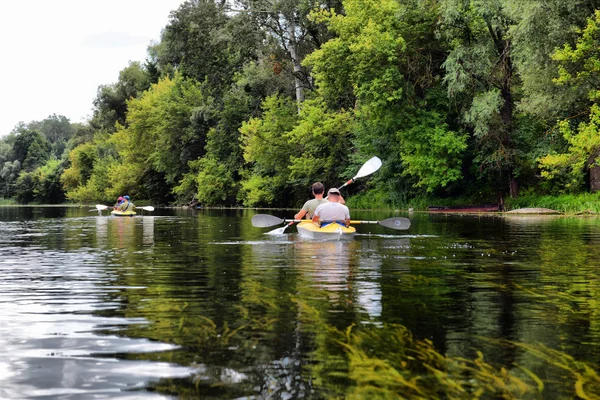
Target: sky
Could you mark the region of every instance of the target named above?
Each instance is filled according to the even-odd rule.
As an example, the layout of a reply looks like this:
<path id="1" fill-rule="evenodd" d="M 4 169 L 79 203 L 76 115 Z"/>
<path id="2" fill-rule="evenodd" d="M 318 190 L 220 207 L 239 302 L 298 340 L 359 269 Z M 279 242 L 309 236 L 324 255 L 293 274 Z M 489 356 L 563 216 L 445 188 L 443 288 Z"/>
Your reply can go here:
<path id="1" fill-rule="evenodd" d="M 93 103 L 99 86 L 116 83 L 121 70 L 128 66 L 130 61 L 145 61 L 148 47 L 152 42 L 158 42 L 163 28 L 168 24 L 170 11 L 177 9 L 185 0 L 0 0 L 0 137 L 8 135 L 20 121 L 27 123 L 42 120 L 53 114 L 66 116 L 71 122 L 83 122 L 91 118 Z"/>

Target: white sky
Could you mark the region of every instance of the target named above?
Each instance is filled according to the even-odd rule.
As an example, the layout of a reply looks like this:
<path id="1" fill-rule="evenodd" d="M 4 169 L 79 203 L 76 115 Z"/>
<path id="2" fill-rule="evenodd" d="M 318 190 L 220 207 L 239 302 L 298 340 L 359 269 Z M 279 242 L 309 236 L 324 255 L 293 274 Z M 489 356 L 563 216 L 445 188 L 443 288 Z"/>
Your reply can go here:
<path id="1" fill-rule="evenodd" d="M 64 115 L 73 122 L 83 122 L 91 116 L 93 103 L 99 85 L 116 83 L 119 73 L 131 61 L 144 61 L 150 41 L 159 42 L 161 30 L 167 25 L 170 11 L 177 9 L 185 0 L 0 0 L 0 137 L 7 135 L 20 121 L 28 123 L 34 120 L 42 120 L 53 114 Z"/>

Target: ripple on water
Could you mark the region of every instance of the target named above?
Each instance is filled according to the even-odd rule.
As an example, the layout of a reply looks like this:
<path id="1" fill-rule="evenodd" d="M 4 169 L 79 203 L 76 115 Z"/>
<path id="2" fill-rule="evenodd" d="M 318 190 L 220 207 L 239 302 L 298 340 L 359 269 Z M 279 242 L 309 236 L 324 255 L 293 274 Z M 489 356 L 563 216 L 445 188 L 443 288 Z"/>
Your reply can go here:
<path id="1" fill-rule="evenodd" d="M 144 286 L 118 287 L 109 285 L 115 278 L 104 268 L 98 268 L 102 263 L 102 252 L 85 250 L 71 253 L 44 249 L 40 247 L 3 247 L 0 263 L 0 379 L 3 383 L 0 389 L 0 398 L 94 398 L 105 396 L 109 398 L 166 398 L 149 392 L 126 392 L 130 390 L 142 389 L 147 381 L 170 377 L 189 377 L 194 369 L 163 362 L 123 360 L 118 354 L 156 353 L 174 350 L 179 346 L 154 341 L 119 336 L 118 332 L 132 325 L 143 325 L 149 322 L 142 318 L 102 317 L 94 314 L 103 310 L 116 309 L 117 303 L 107 300 L 107 294 L 122 289 L 143 290 Z M 24 234 L 10 239 L 12 245 L 28 235 Z"/>

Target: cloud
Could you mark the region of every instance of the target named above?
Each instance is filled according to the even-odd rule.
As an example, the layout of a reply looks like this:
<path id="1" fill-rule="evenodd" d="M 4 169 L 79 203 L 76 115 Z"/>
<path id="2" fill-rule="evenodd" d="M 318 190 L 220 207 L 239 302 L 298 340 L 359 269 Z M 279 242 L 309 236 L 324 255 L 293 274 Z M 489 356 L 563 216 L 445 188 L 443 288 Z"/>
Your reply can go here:
<path id="1" fill-rule="evenodd" d="M 94 33 L 87 35 L 81 43 L 81 47 L 96 48 L 118 48 L 135 46 L 148 43 L 152 38 L 145 36 L 136 36 L 123 32 L 102 32 L 100 33 Z"/>

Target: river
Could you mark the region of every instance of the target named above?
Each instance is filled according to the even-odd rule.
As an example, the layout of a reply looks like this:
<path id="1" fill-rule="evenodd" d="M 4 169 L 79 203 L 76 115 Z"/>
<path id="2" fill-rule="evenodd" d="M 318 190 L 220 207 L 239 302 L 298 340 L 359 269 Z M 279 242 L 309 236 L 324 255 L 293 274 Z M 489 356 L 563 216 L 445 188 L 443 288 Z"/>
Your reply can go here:
<path id="1" fill-rule="evenodd" d="M 486 398 L 568 398 L 600 395 L 600 218 L 415 214 L 353 211 L 353 219 L 374 220 L 397 216 L 410 217 L 412 224 L 408 231 L 395 231 L 378 225 L 358 225 L 355 239 L 348 241 L 312 241 L 299 238 L 293 226 L 283 235 L 266 235 L 270 229 L 252 227 L 251 216 L 263 211 L 248 210 L 160 209 L 124 219 L 77 207 L 1 207 L 0 212 L 0 399 L 279 398 L 370 398 L 387 396 L 471 398 L 483 392 Z M 288 218 L 294 211 L 270 210 L 271 215 Z"/>

